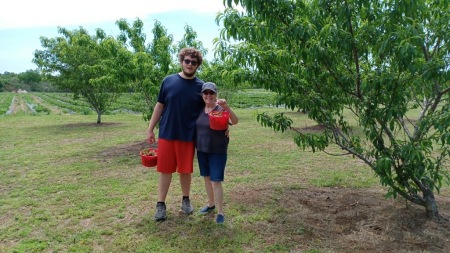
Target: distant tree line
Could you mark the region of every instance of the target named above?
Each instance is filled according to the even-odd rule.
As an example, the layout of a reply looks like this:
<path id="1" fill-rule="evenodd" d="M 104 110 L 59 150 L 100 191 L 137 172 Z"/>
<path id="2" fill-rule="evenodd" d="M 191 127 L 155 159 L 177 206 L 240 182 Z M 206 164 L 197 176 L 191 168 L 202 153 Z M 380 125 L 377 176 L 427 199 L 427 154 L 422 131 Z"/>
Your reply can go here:
<path id="1" fill-rule="evenodd" d="M 58 88 L 50 83 L 43 80 L 42 76 L 38 70 L 28 70 L 22 73 L 4 72 L 2 75 L 0 72 L 0 92 L 11 92 L 19 90 L 19 89 L 28 91 L 39 92 L 53 92 L 58 91 Z"/>

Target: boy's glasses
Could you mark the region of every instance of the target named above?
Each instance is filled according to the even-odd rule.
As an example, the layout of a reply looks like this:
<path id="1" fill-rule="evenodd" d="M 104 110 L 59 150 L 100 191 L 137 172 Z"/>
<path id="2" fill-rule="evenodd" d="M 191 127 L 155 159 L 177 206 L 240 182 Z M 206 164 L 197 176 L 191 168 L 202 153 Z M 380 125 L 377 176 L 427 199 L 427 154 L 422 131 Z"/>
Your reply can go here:
<path id="1" fill-rule="evenodd" d="M 189 60 L 185 59 L 187 60 L 184 60 L 184 63 L 187 65 L 191 64 L 193 66 L 197 66 L 198 62 L 197 61 L 193 61 Z"/>
<path id="2" fill-rule="evenodd" d="M 216 93 L 212 91 L 204 91 L 203 94 L 206 95 L 213 95 Z"/>

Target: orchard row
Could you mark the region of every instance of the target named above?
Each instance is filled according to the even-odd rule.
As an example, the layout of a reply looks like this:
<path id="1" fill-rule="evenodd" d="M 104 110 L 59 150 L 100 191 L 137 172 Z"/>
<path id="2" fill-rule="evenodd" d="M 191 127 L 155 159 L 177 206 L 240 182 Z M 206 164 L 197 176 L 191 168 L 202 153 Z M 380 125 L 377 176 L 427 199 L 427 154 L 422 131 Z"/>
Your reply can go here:
<path id="1" fill-rule="evenodd" d="M 82 114 L 86 115 L 95 113 L 84 99 L 74 99 L 73 94 L 69 93 L 0 93 L 0 115 L 23 114 Z M 133 94 L 123 94 L 111 107 L 105 114 L 120 113 L 120 112 L 133 113 L 138 113 L 140 104 Z"/>
<path id="2" fill-rule="evenodd" d="M 72 93 L 51 93 L 47 92 L 19 93 L 10 93 L 2 92 L 0 95 L 0 115 L 29 114 L 35 115 L 38 114 L 78 114 L 87 115 L 95 113 L 83 98 L 75 99 Z M 266 106 L 274 105 L 274 94 L 267 91 L 256 89 L 250 89 L 248 90 L 225 94 L 230 104 L 236 108 L 248 108 Z M 128 93 L 123 93 L 105 114 L 126 113 L 140 113 L 145 107 L 145 101 L 139 99 L 138 94 Z"/>

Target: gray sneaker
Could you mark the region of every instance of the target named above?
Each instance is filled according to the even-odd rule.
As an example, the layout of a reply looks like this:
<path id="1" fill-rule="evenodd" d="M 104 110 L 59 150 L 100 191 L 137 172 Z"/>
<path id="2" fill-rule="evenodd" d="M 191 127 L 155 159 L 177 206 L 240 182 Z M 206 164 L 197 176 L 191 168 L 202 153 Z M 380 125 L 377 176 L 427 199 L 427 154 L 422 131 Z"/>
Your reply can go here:
<path id="1" fill-rule="evenodd" d="M 182 208 L 181 206 L 182 211 L 186 214 L 192 214 L 194 210 L 193 206 L 191 205 L 190 200 L 186 198 L 182 200 Z"/>
<path id="2" fill-rule="evenodd" d="M 166 207 L 165 203 L 158 203 L 156 207 L 156 212 L 154 218 L 155 221 L 162 221 L 166 220 Z"/>

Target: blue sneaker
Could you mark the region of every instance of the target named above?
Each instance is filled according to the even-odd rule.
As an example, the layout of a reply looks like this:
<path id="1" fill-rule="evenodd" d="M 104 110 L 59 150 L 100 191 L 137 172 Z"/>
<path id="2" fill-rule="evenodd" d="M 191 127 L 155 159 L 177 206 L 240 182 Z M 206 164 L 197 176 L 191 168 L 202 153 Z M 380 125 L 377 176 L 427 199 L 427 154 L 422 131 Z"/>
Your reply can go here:
<path id="1" fill-rule="evenodd" d="M 207 205 L 205 206 L 199 210 L 199 213 L 202 214 L 206 214 L 213 211 L 215 209 L 215 205 L 211 207 L 210 207 Z"/>
<path id="2" fill-rule="evenodd" d="M 225 219 L 224 216 L 225 215 L 219 214 L 218 214 L 216 218 L 216 223 L 219 224 L 223 224 Z"/>

